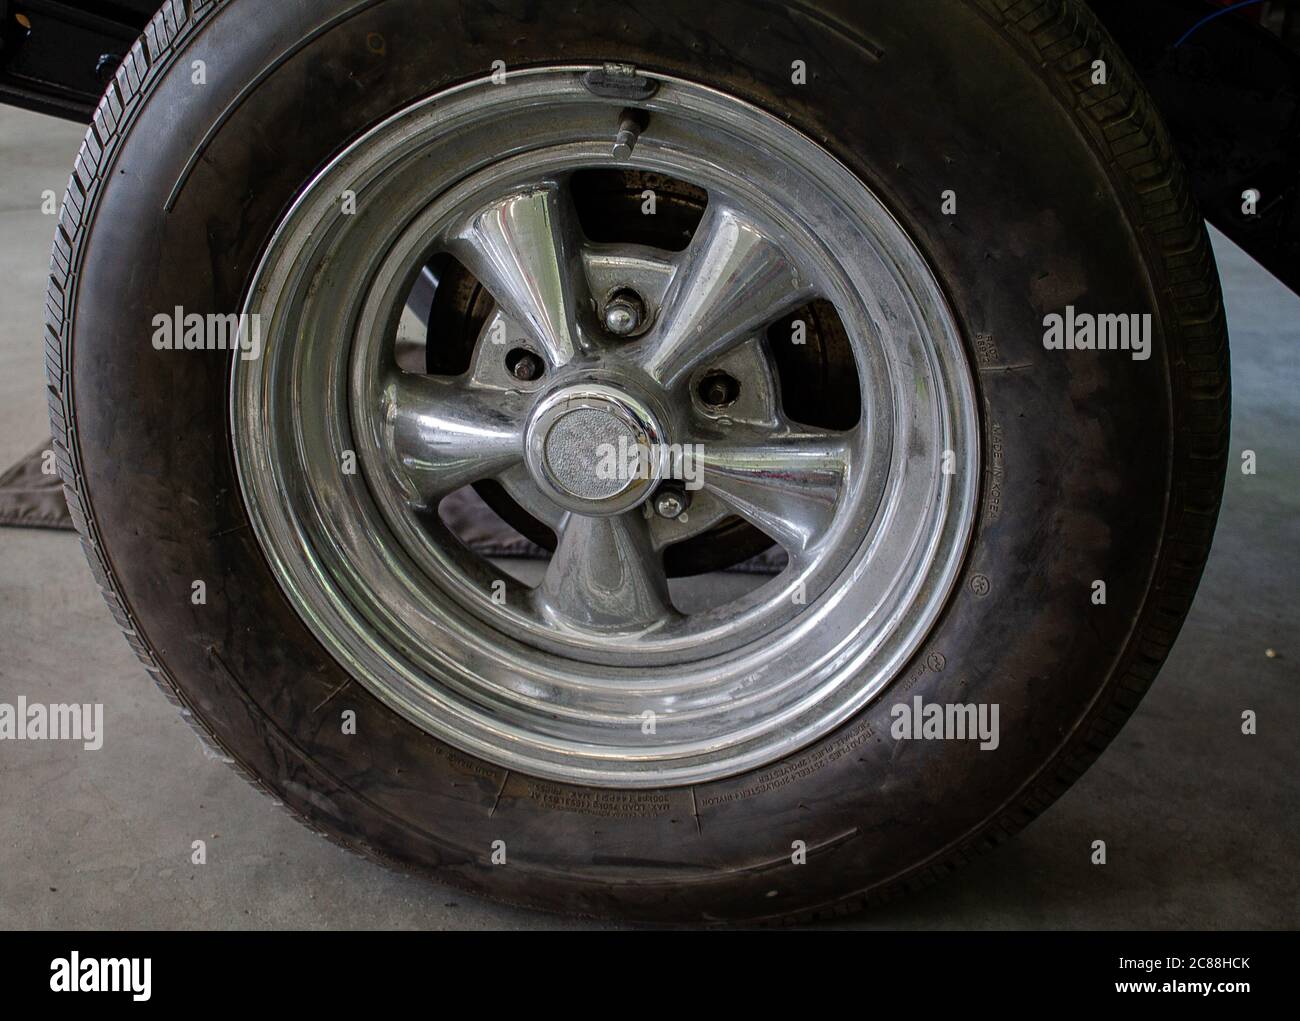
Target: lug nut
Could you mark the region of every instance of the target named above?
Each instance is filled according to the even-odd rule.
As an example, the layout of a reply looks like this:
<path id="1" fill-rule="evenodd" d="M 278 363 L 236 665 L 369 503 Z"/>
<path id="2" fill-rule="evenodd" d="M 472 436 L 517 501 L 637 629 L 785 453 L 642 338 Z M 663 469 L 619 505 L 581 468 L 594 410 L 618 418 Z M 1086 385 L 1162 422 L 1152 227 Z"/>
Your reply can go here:
<path id="1" fill-rule="evenodd" d="M 689 505 L 689 496 L 683 491 L 675 489 L 664 489 L 656 495 L 654 503 L 656 513 L 661 517 L 668 519 L 675 519 L 681 516 L 687 509 Z"/>
<path id="2" fill-rule="evenodd" d="M 534 381 L 542 375 L 544 367 L 539 357 L 531 352 L 524 349 L 516 349 L 507 356 L 507 368 L 513 377 L 524 382 Z"/>
<path id="3" fill-rule="evenodd" d="M 645 321 L 645 305 L 639 295 L 632 291 L 624 289 L 615 293 L 606 304 L 603 319 L 606 329 L 615 336 L 624 337 L 630 336 L 639 330 Z"/>
<path id="4" fill-rule="evenodd" d="M 706 375 L 699 385 L 698 392 L 703 403 L 711 408 L 722 408 L 734 403 L 739 395 L 739 383 L 730 375 L 720 372 L 715 372 Z"/>

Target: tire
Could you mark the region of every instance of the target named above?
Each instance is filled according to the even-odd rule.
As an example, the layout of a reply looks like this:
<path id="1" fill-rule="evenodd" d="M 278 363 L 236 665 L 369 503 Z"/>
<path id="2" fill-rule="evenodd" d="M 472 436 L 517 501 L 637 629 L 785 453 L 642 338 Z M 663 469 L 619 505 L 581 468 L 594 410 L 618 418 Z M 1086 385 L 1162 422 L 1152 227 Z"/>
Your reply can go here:
<path id="1" fill-rule="evenodd" d="M 1214 259 L 1175 152 L 1153 106 L 1112 41 L 1077 0 L 952 0 L 939 4 L 666 0 L 652 5 L 482 5 L 396 0 L 264 4 L 168 0 L 124 62 L 98 108 L 70 180 L 53 251 L 46 336 L 52 426 L 68 503 L 96 579 L 136 655 L 193 725 L 247 776 L 315 830 L 369 857 L 499 901 L 575 915 L 696 924 L 790 922 L 842 914 L 929 883 L 1024 826 L 1081 775 L 1135 709 L 1177 636 L 1208 554 L 1225 475 L 1230 405 L 1226 332 Z M 357 137 L 417 100 L 489 74 L 497 58 L 513 67 L 616 62 L 701 84 L 770 112 L 825 148 L 876 194 L 923 253 L 960 328 L 979 407 L 978 507 L 957 577 L 923 640 L 876 698 L 812 742 L 735 775 L 661 786 L 564 783 L 469 753 L 421 728 L 354 679 L 296 611 L 269 561 L 247 507 L 233 449 L 228 356 L 156 350 L 147 340 L 153 315 L 176 306 L 237 314 L 277 225 L 309 182 Z M 1067 307 L 1152 315 L 1152 356 L 1044 349 L 1044 317 Z M 893 706 L 913 700 L 999 706 L 1000 743 L 895 740 Z M 807 61 L 807 84 L 792 82 L 792 61 Z M 341 733 L 339 713 L 355 712 L 355 734 Z M 197 579 L 206 580 L 206 603 L 190 598 Z M 1106 83 L 1092 83 L 1095 60 L 1105 61 Z M 956 214 L 941 210 L 944 192 L 955 192 Z"/>

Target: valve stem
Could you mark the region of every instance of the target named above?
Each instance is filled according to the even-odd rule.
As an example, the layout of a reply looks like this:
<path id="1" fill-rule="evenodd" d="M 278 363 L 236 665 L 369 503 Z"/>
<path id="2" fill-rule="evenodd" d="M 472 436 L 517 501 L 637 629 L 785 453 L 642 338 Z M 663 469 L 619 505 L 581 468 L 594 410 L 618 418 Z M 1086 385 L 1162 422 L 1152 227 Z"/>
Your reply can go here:
<path id="1" fill-rule="evenodd" d="M 622 160 L 630 159 L 634 148 L 641 134 L 648 123 L 648 117 L 645 112 L 628 108 L 622 112 L 612 148 L 613 159 Z"/>

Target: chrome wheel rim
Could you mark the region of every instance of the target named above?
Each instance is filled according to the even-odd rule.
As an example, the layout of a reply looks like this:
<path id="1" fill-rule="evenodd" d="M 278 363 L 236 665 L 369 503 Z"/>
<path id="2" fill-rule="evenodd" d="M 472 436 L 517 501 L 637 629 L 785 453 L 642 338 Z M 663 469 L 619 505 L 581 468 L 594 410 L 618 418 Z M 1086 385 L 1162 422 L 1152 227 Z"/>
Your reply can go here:
<path id="1" fill-rule="evenodd" d="M 638 107 L 646 123 L 640 137 L 612 144 L 624 104 L 592 93 L 583 67 L 533 69 L 464 85 L 409 107 L 356 141 L 311 182 L 278 226 L 255 275 L 243 312 L 261 318 L 262 357 L 232 362 L 231 429 L 242 492 L 258 539 L 284 592 L 311 630 L 359 683 L 430 734 L 491 761 L 550 779 L 619 787 L 665 786 L 717 779 L 775 761 L 833 729 L 879 695 L 921 645 L 954 585 L 974 518 L 979 470 L 974 393 L 958 330 L 937 283 L 914 243 L 861 181 L 811 140 L 752 105 L 697 84 L 665 77 Z M 862 401 L 857 425 L 845 431 L 802 426 L 783 413 L 765 329 L 814 296 L 833 304 L 852 347 Z M 678 253 L 586 241 L 566 196 L 579 169 L 630 166 L 702 187 L 709 201 L 687 247 Z M 403 371 L 395 354 L 407 301 L 429 257 L 454 254 L 496 299 L 467 373 L 451 379 Z M 787 551 L 785 571 L 739 598 L 699 612 L 680 612 L 662 570 L 662 551 L 731 515 L 752 523 Z M 456 487 L 495 477 L 521 506 L 555 528 L 560 542 L 540 584 L 528 588 L 470 551 L 437 520 L 436 504 Z M 656 493 L 697 449 L 690 515 L 656 514 Z M 535 380 L 509 374 L 502 355 L 522 343 L 543 368 Z M 731 402 L 708 404 L 700 396 L 711 372 L 739 382 Z M 639 454 L 612 478 L 599 467 L 620 443 Z M 646 308 L 618 299 L 631 281 Z"/>

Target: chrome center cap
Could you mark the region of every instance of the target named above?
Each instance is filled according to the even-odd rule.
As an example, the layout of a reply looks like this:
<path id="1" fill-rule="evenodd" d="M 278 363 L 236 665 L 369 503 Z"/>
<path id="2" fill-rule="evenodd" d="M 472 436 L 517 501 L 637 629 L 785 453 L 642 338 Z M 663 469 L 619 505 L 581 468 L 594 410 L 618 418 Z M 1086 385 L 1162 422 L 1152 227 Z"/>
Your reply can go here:
<path id="1" fill-rule="evenodd" d="M 547 496 L 566 509 L 586 515 L 610 515 L 623 512 L 646 499 L 661 476 L 662 431 L 651 409 L 642 401 L 623 390 L 606 384 L 590 382 L 565 385 L 544 397 L 533 410 L 526 429 L 526 462 L 534 481 Z"/>

